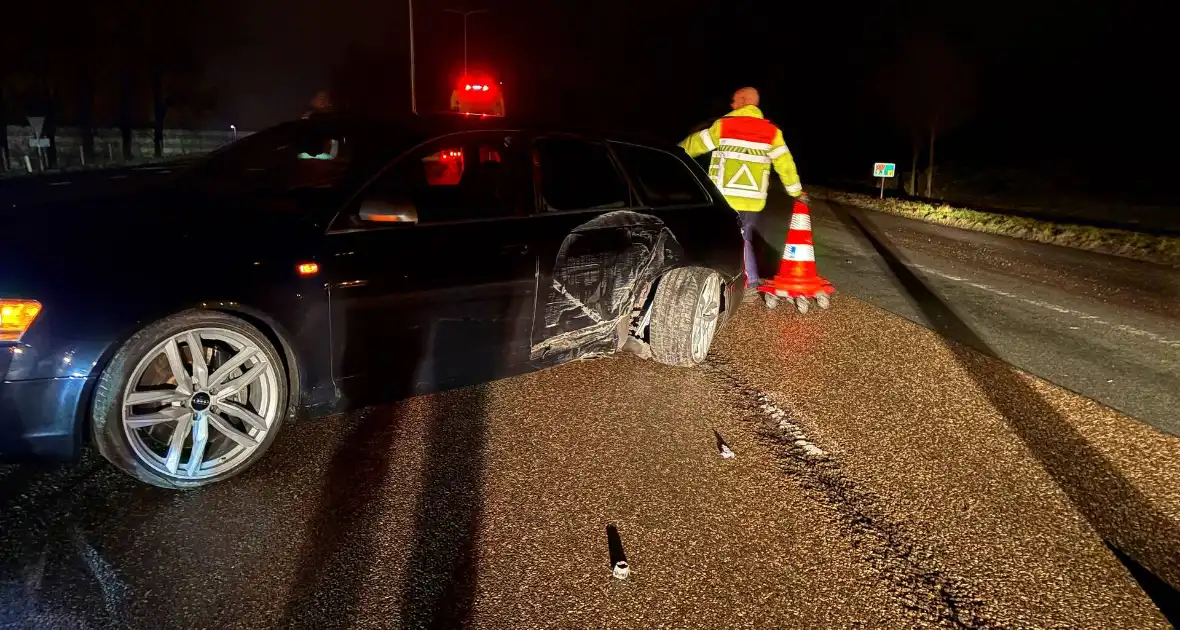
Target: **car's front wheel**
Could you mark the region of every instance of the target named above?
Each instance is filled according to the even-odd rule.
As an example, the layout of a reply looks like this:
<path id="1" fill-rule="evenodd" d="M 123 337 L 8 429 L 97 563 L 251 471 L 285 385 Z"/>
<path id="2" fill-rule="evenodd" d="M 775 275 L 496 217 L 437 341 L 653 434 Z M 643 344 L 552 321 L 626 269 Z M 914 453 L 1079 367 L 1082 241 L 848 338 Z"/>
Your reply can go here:
<path id="1" fill-rule="evenodd" d="M 171 316 L 140 330 L 121 347 L 99 379 L 91 416 L 95 443 L 104 457 L 128 474 L 153 485 L 172 488 L 190 488 L 217 482 L 242 472 L 257 461 L 275 439 L 287 408 L 288 386 L 280 355 L 266 336 L 248 322 L 221 312 L 197 310 Z"/>
<path id="2" fill-rule="evenodd" d="M 659 282 L 652 304 L 652 314 L 649 326 L 649 342 L 653 357 L 660 362 L 674 366 L 691 367 L 704 362 L 718 325 L 721 302 L 721 277 L 713 270 L 700 267 L 687 267 L 670 270 Z"/>

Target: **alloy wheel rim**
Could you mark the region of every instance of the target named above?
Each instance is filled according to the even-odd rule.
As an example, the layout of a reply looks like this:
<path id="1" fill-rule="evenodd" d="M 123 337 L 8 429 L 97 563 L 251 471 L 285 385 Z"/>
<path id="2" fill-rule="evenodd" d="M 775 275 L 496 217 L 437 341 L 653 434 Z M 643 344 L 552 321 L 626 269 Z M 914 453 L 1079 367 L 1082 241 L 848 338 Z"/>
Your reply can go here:
<path id="1" fill-rule="evenodd" d="M 692 353 L 694 361 L 699 363 L 705 360 L 713 337 L 715 333 L 720 310 L 720 278 L 715 274 L 710 274 L 705 282 L 697 302 L 696 312 L 693 320 L 692 337 Z"/>
<path id="2" fill-rule="evenodd" d="M 178 481 L 195 481 L 226 473 L 244 464 L 264 441 L 279 415 L 278 372 L 259 345 L 240 333 L 223 328 L 198 328 L 177 333 L 160 342 L 136 366 L 125 386 L 121 415 L 123 429 L 133 450 L 143 463 L 157 473 Z"/>

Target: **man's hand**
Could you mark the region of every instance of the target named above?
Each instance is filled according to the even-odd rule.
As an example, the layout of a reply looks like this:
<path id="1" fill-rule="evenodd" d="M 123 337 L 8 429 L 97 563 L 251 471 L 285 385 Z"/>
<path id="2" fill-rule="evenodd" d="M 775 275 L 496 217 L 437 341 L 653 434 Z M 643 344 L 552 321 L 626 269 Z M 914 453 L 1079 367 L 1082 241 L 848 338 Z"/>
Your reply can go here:
<path id="1" fill-rule="evenodd" d="M 811 206 L 809 197 L 806 192 L 804 192 L 794 199 L 809 208 Z"/>

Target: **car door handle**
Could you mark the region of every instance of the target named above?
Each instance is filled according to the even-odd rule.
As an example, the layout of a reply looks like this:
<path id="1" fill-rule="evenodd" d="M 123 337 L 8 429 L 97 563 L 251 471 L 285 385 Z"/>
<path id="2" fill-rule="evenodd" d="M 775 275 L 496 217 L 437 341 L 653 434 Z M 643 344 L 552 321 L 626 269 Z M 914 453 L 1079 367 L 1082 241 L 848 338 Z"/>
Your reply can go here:
<path id="1" fill-rule="evenodd" d="M 513 244 L 509 245 L 506 245 L 501 248 L 501 252 L 508 254 L 523 254 L 528 253 L 529 249 L 530 249 L 528 244 Z"/>

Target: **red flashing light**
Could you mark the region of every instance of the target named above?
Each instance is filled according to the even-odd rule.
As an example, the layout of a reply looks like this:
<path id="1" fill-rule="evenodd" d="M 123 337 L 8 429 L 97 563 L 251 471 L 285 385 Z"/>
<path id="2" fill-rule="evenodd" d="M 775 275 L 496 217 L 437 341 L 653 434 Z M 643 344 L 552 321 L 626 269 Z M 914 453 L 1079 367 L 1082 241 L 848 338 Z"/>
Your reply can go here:
<path id="1" fill-rule="evenodd" d="M 464 89 L 468 91 L 472 90 L 472 86 L 471 84 L 467 84 Z"/>
<path id="2" fill-rule="evenodd" d="M 489 90 L 489 86 L 485 84 L 485 85 L 482 86 L 482 90 L 484 91 L 488 91 Z"/>

